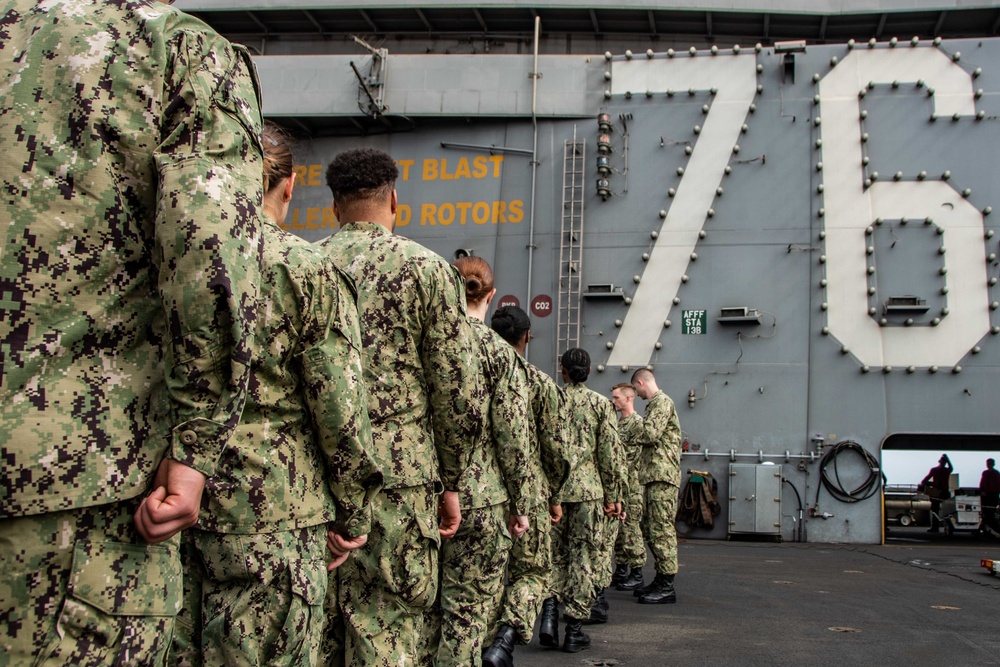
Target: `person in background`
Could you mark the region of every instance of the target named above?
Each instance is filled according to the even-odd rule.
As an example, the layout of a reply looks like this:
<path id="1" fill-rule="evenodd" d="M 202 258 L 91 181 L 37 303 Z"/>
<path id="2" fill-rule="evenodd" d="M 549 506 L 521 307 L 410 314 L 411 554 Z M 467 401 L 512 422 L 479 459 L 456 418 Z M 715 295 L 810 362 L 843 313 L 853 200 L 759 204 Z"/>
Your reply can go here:
<path id="1" fill-rule="evenodd" d="M 424 629 L 425 656 L 422 662 L 440 667 L 465 667 L 481 665 L 483 644 L 492 638 L 500 611 L 511 538 L 519 540 L 529 528 L 528 510 L 539 503 L 541 473 L 531 451 L 526 370 L 518 354 L 483 322 L 496 291 L 492 270 L 483 258 L 470 256 L 456 260 L 453 265 L 463 277 L 472 335 L 483 371 L 487 426 L 473 453 L 471 464 L 458 481 L 463 520 L 456 535 L 441 546 L 441 581 L 438 604 L 429 616 Z"/>
<path id="2" fill-rule="evenodd" d="M 1000 517 L 998 517 L 998 505 L 1000 505 L 1000 471 L 996 470 L 994 458 L 989 458 L 986 462 L 986 469 L 982 473 L 979 488 L 981 512 L 985 527 L 993 531 L 996 536 L 1000 537 Z"/>
<path id="3" fill-rule="evenodd" d="M 615 546 L 616 576 L 618 580 L 614 582 L 618 590 L 633 590 L 644 585 L 642 568 L 646 560 L 646 549 L 642 533 L 644 498 L 644 485 L 639 483 L 639 464 L 643 450 L 642 433 L 642 418 L 634 409 L 635 389 L 628 383 L 621 383 L 613 386 L 611 400 L 620 416 L 618 424 L 619 435 L 625 451 L 629 485 L 629 491 L 626 503 L 626 518 L 619 531 Z"/>
<path id="4" fill-rule="evenodd" d="M 362 375 L 359 320 L 349 284 L 329 259 L 310 244 L 280 229 L 294 189 L 293 159 L 288 136 L 277 126 L 267 122 L 263 128 L 264 174 L 263 267 L 256 323 L 258 345 L 252 359 L 250 389 L 242 419 L 207 485 L 200 523 L 185 535 L 189 547 L 184 576 L 191 578 L 191 650 L 200 650 L 205 665 L 272 664 L 278 657 L 292 665 L 318 665 L 324 634 L 324 601 L 329 577 L 326 565 L 337 566 L 347 558 L 347 551 L 364 544 L 371 521 L 370 501 L 381 487 L 383 477 L 371 453 L 371 430 Z M 327 558 L 328 525 L 333 559 Z"/>
<path id="5" fill-rule="evenodd" d="M 341 226 L 340 230 L 319 245 L 354 282 L 361 324 L 362 359 L 376 460 L 384 475 L 384 487 L 372 503 L 372 524 L 367 540 L 338 571 L 339 606 L 345 622 L 345 664 L 393 667 L 414 664 L 426 612 L 436 600 L 439 580 L 438 550 L 441 539 L 453 536 L 460 525 L 459 482 L 484 428 L 482 371 L 473 347 L 461 278 L 441 257 L 413 241 L 393 234 L 398 204 L 394 185 L 400 172 L 391 156 L 380 150 L 361 147 L 336 154 L 325 175 L 333 196 L 333 211 Z"/>
<path id="6" fill-rule="evenodd" d="M 514 541 L 509 560 L 507 582 L 497 631 L 493 642 L 483 654 L 483 664 L 489 667 L 512 667 L 515 644 L 529 644 L 542 603 L 547 594 L 551 578 L 551 526 L 559 522 L 562 515 L 560 500 L 563 485 L 570 474 L 571 462 L 567 457 L 564 431 L 565 427 L 561 412 L 564 401 L 561 390 L 552 378 L 524 359 L 529 391 L 531 451 L 536 464 L 544 472 L 537 504 L 528 511 L 529 527 L 524 536 Z M 517 306 L 505 306 L 496 310 L 491 319 L 491 327 L 523 358 L 531 336 L 529 316 Z"/>
<path id="7" fill-rule="evenodd" d="M 558 647 L 556 601 L 564 603 L 567 620 L 562 650 L 573 653 L 590 647 L 590 638 L 582 630 L 582 623 L 590 617 L 595 591 L 604 579 L 601 557 L 606 521 L 621 516 L 625 482 L 624 457 L 620 450 L 614 409 L 609 400 L 586 387 L 585 382 L 590 372 L 590 357 L 584 349 L 574 347 L 563 354 L 561 360 L 563 378 L 566 383 L 567 449 L 576 455 L 577 463 L 563 487 L 561 498 L 564 517 L 554 530 L 552 597 L 543 604 L 540 643 L 548 647 Z"/>
<path id="8" fill-rule="evenodd" d="M 681 431 L 674 403 L 658 386 L 653 373 L 648 368 L 641 368 L 632 375 L 631 382 L 637 396 L 648 402 L 640 425 L 643 448 L 639 463 L 639 482 L 644 485 L 644 513 L 642 526 L 645 539 L 654 557 L 656 575 L 650 584 L 632 590 L 642 604 L 676 603 L 674 579 L 678 570 L 677 543 L 675 521 L 680 483 Z"/>
<path id="9" fill-rule="evenodd" d="M 939 460 L 938 465 L 932 468 L 918 486 L 918 490 L 922 491 L 930 497 L 931 507 L 931 526 L 927 532 L 936 533 L 940 531 L 940 515 L 941 501 L 950 498 L 949 484 L 950 476 L 953 471 L 953 466 L 947 454 L 942 454 Z"/>
<path id="10" fill-rule="evenodd" d="M 0 584 L 0 664 L 163 664 L 183 595 L 178 533 L 198 521 L 202 492 L 241 417 L 248 386 L 260 260 L 258 219 L 261 202 L 261 120 L 255 73 L 249 56 L 197 20 L 166 5 L 141 1 L 56 3 L 10 0 L 0 11 L 0 199 L 4 249 L 0 255 L 0 289 L 4 302 L 0 326 L 0 558 L 5 572 Z"/>

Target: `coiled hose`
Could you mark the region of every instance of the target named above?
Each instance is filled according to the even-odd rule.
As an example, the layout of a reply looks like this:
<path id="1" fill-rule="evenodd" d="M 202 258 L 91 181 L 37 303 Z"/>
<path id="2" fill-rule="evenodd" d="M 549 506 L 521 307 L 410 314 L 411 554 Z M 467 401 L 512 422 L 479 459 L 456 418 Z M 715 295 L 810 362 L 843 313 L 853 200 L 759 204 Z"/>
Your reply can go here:
<path id="1" fill-rule="evenodd" d="M 822 487 L 817 487 L 816 504 L 818 506 L 820 488 L 825 488 L 836 500 L 846 503 L 854 503 L 868 499 L 880 491 L 881 483 L 885 483 L 885 477 L 881 470 L 877 459 L 857 442 L 846 440 L 833 445 L 823 457 L 820 463 L 820 468 Z M 862 483 L 852 490 L 845 489 L 840 477 L 838 465 L 838 460 L 841 455 L 848 452 L 854 452 L 862 458 L 869 468 L 869 475 Z M 832 463 L 832 476 L 828 470 Z"/>

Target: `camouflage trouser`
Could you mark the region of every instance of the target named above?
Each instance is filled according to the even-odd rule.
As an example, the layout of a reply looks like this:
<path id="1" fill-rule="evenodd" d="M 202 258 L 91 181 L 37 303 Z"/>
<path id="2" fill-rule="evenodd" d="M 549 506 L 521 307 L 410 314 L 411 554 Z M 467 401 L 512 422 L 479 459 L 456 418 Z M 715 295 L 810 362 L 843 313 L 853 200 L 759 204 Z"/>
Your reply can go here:
<path id="1" fill-rule="evenodd" d="M 511 540 L 507 524 L 507 502 L 483 508 L 463 509 L 461 526 L 454 537 L 443 541 L 440 550 L 440 588 L 438 603 L 427 613 L 421 641 L 421 664 L 439 667 L 468 667 L 481 665 L 482 646 L 494 633 L 503 595 L 505 574 Z"/>
<path id="2" fill-rule="evenodd" d="M 615 561 L 620 565 L 624 564 L 631 568 L 641 568 L 646 562 L 646 551 L 642 531 L 642 523 L 644 511 L 644 504 L 645 487 L 635 482 L 633 477 L 633 482 L 630 486 L 630 492 L 625 502 L 626 519 L 620 526 L 615 546 Z"/>
<path id="3" fill-rule="evenodd" d="M 326 526 L 321 525 L 294 530 L 244 535 L 190 530 L 185 537 L 192 546 L 190 560 L 185 563 L 185 575 L 195 582 L 192 587 L 200 591 L 200 611 L 190 617 L 197 620 L 191 648 L 200 646 L 203 664 L 211 666 L 246 665 L 314 665 L 318 660 L 324 624 L 323 604 L 327 588 Z M 197 605 L 195 594 L 190 606 Z"/>
<path id="4" fill-rule="evenodd" d="M 653 555 L 657 574 L 677 574 L 678 568 L 675 520 L 678 498 L 678 487 L 665 482 L 653 482 L 645 484 L 645 508 L 643 526 L 643 533 Z"/>
<path id="5" fill-rule="evenodd" d="M 529 644 L 542 601 L 548 596 L 552 565 L 551 525 L 547 505 L 543 505 L 529 512 L 529 529 L 521 538 L 513 541 L 508 568 L 508 582 L 505 590 L 501 615 L 497 625 L 507 625 L 517 630 L 520 643 Z"/>
<path id="6" fill-rule="evenodd" d="M 325 667 L 345 667 L 345 628 L 339 605 L 339 579 L 338 569 L 328 573 L 328 586 L 324 606 L 325 620 L 320 655 L 319 665 Z"/>
<path id="7" fill-rule="evenodd" d="M 147 545 L 134 529 L 132 517 L 140 499 L 134 499 L 106 505 L 0 520 L 0 561 L 4 570 L 0 579 L 0 665 L 101 665 L 124 664 L 164 665 L 170 645 L 176 614 L 181 605 L 182 578 L 178 536 L 158 545 Z"/>
<path id="8" fill-rule="evenodd" d="M 577 619 L 588 619 L 594 598 L 595 589 L 602 580 L 602 573 L 598 571 L 606 521 L 601 500 L 563 503 L 563 518 L 553 529 L 553 571 L 552 592 L 565 606 L 565 612 L 569 617 Z"/>
<path id="9" fill-rule="evenodd" d="M 437 495 L 434 483 L 421 486 L 384 490 L 377 494 L 372 505 L 372 526 L 366 545 L 355 551 L 347 561 L 338 568 L 340 591 L 340 606 L 345 628 L 345 661 L 348 666 L 409 667 L 416 663 L 419 641 L 426 611 L 435 601 L 438 585 L 438 548 L 440 537 L 437 528 Z"/>
<path id="10" fill-rule="evenodd" d="M 608 586 L 613 575 L 613 558 L 615 545 L 622 523 L 619 519 L 605 517 L 605 521 L 603 539 L 601 546 L 598 574 L 598 578 L 595 586 L 602 589 Z"/>

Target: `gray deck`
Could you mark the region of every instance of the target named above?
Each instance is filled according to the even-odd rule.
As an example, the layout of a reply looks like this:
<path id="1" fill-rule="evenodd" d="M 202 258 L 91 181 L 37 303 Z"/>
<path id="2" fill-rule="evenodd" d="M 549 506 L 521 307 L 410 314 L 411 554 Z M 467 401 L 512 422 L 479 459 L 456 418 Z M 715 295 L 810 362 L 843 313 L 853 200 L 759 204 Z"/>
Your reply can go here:
<path id="1" fill-rule="evenodd" d="M 923 529 L 895 530 L 886 545 L 831 545 L 693 540 L 680 544 L 681 570 L 676 579 L 679 601 L 676 605 L 642 606 L 628 593 L 609 590 L 610 620 L 606 625 L 589 626 L 593 648 L 573 655 L 540 647 L 536 642 L 515 652 L 517 666 L 624 665 L 1000 665 L 1000 636 L 997 607 L 1000 602 L 1000 578 L 989 576 L 979 563 L 981 557 L 1000 558 L 1000 543 L 977 540 L 968 535 L 928 536 Z M 646 564 L 647 582 L 652 576 L 652 565 Z"/>

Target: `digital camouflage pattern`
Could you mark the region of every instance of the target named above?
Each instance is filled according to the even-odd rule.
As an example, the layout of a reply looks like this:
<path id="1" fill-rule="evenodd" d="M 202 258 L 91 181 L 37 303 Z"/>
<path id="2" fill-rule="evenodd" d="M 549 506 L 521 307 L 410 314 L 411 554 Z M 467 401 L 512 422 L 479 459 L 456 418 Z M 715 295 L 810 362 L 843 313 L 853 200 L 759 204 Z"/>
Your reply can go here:
<path id="1" fill-rule="evenodd" d="M 624 454 L 619 442 L 616 413 L 610 400 L 579 383 L 567 385 L 563 391 L 566 398 L 565 417 L 567 425 L 567 457 L 571 462 L 569 477 L 562 489 L 561 498 L 563 503 L 596 500 L 604 502 L 621 502 L 627 490 Z"/>
<path id="2" fill-rule="evenodd" d="M 326 527 L 319 525 L 295 530 L 245 535 L 197 531 L 188 536 L 193 544 L 196 562 L 184 570 L 196 575 L 201 593 L 200 643 L 203 664 L 210 667 L 270 665 L 318 665 L 325 621 L 323 605 L 328 591 Z"/>
<path id="3" fill-rule="evenodd" d="M 22 516 L 112 502 L 144 493 L 159 461 L 167 455 L 210 475 L 240 417 L 246 393 L 259 267 L 258 211 L 262 194 L 259 102 L 253 65 L 245 50 L 234 47 L 201 22 L 161 3 L 13 0 L 0 14 L 0 224 L 5 235 L 0 258 L 0 295 L 3 301 L 0 395 L 0 517 Z"/>
<path id="4" fill-rule="evenodd" d="M 3 520 L 0 532 L 0 559 L 5 573 L 0 579 L 0 667 L 35 666 L 138 664 L 163 664 L 169 647 L 174 618 L 181 604 L 181 565 L 178 553 L 179 536 L 156 546 L 145 544 L 134 528 L 132 517 L 138 500 Z"/>
<path id="5" fill-rule="evenodd" d="M 605 575 L 604 569 L 609 566 L 611 544 L 606 544 L 608 521 L 603 512 L 603 504 L 623 501 L 626 490 L 624 453 L 619 442 L 616 413 L 610 400 L 589 389 L 581 382 L 566 385 L 564 414 L 567 424 L 567 451 L 571 461 L 571 472 L 561 494 L 563 518 L 553 531 L 553 593 L 564 603 L 566 615 L 576 619 L 588 619 L 596 588 L 603 586 Z"/>
<path id="6" fill-rule="evenodd" d="M 533 450 L 537 452 L 547 487 L 542 488 L 548 497 L 548 503 L 558 505 L 561 501 L 562 489 L 569 477 L 572 464 L 567 449 L 567 432 L 569 425 L 562 412 L 566 401 L 563 391 L 551 377 L 527 361 L 523 361 L 526 371 L 530 397 L 530 411 L 533 418 L 534 427 L 530 432 Z"/>
<path id="7" fill-rule="evenodd" d="M 675 523 L 678 499 L 678 487 L 664 482 L 651 482 L 645 485 L 645 510 L 643 524 L 643 532 L 654 559 L 655 569 L 658 574 L 675 574 L 678 570 L 677 540 Z"/>
<path id="8" fill-rule="evenodd" d="M 529 507 L 538 503 L 541 495 L 540 480 L 542 473 L 531 448 L 527 377 L 521 357 L 506 341 L 476 318 L 469 317 L 470 332 L 483 372 L 483 402 L 487 407 L 485 428 L 472 453 L 470 465 L 460 478 L 458 491 L 462 509 L 482 508 L 510 501 L 511 514 L 525 515 Z"/>
<path id="9" fill-rule="evenodd" d="M 600 586 L 604 576 L 601 563 L 602 546 L 605 539 L 604 531 L 608 523 L 603 511 L 603 503 L 598 500 L 563 503 L 563 516 L 561 521 L 553 526 L 553 573 L 550 593 L 564 604 L 564 610 L 567 616 L 580 620 L 589 619 L 596 588 Z"/>
<path id="10" fill-rule="evenodd" d="M 639 464 L 643 447 L 642 417 L 634 412 L 628 416 L 621 419 L 618 424 L 619 435 L 626 455 L 628 486 L 629 491 L 625 502 L 626 518 L 619 528 L 615 548 L 615 561 L 619 564 L 624 564 L 630 567 L 642 567 L 646 560 L 646 550 L 642 533 L 642 525 L 644 510 L 644 486 L 639 481 Z"/>
<path id="11" fill-rule="evenodd" d="M 0 459 L 0 557 L 6 572 L 0 587 L 0 625 L 4 626 L 0 664 L 162 664 L 181 602 L 181 568 L 177 536 L 157 546 L 143 543 L 131 520 L 159 462 L 167 455 L 210 475 L 241 415 L 246 394 L 259 270 L 258 212 L 262 195 L 259 90 L 250 58 L 199 21 L 159 3 L 72 1 L 53 3 L 15 0 L 0 10 L 0 219 L 5 236 L 0 255 Z"/>
<path id="12" fill-rule="evenodd" d="M 206 664 L 315 664 L 324 630 L 322 608 L 327 587 L 325 540 L 328 522 L 350 536 L 366 534 L 370 527 L 370 502 L 380 487 L 382 476 L 371 454 L 371 431 L 361 370 L 359 321 L 349 284 L 327 257 L 267 219 L 263 226 L 263 266 L 256 352 L 253 358 L 249 394 L 242 419 L 213 477 L 208 480 L 198 529 L 189 531 L 195 554 L 185 565 L 185 578 L 198 580 L 198 595 L 180 616 L 179 625 L 204 630 L 201 639 Z M 257 564 L 249 571 L 239 558 L 240 552 Z"/>
<path id="13" fill-rule="evenodd" d="M 376 460 L 385 475 L 385 489 L 403 488 L 441 480 L 447 490 L 457 490 L 459 478 L 468 466 L 473 443 L 478 442 L 484 427 L 481 371 L 472 345 L 460 275 L 438 255 L 411 240 L 395 235 L 376 223 L 349 223 L 320 244 L 358 288 L 357 304 L 361 320 L 363 361 Z"/>
<path id="14" fill-rule="evenodd" d="M 654 557 L 656 571 L 660 574 L 673 574 L 677 572 L 677 547 L 675 521 L 680 480 L 681 432 L 679 421 L 673 401 L 663 391 L 657 391 L 648 401 L 642 421 L 642 436 L 645 442 L 639 464 L 639 481 L 645 486 L 644 501 L 643 534 Z"/>
<path id="15" fill-rule="evenodd" d="M 341 533 L 352 537 L 366 534 L 370 524 L 370 501 L 380 487 L 382 475 L 371 453 L 372 438 L 362 371 L 359 321 L 350 286 L 328 257 L 306 242 L 280 229 L 274 222 L 266 219 L 263 225 L 263 261 L 261 303 L 256 322 L 258 346 L 252 361 L 252 372 L 244 415 L 221 459 L 215 475 L 207 482 L 198 529 L 224 533 L 250 533 L 278 531 L 336 522 Z"/>
<path id="16" fill-rule="evenodd" d="M 372 505 L 372 526 L 366 545 L 354 551 L 344 564 L 337 568 L 340 606 L 345 632 L 345 664 L 384 667 L 412 666 L 416 664 L 425 616 L 434 603 L 438 592 L 439 570 L 438 549 L 441 541 L 437 526 L 437 500 L 436 485 L 431 483 L 422 486 L 384 490 L 377 495 Z"/>
<path id="17" fill-rule="evenodd" d="M 651 482 L 666 482 L 676 487 L 680 486 L 681 431 L 679 421 L 673 401 L 663 391 L 657 391 L 648 401 L 642 420 L 642 439 L 644 443 L 639 463 L 639 483 L 644 484 Z"/>
<path id="18" fill-rule="evenodd" d="M 549 595 L 552 566 L 552 528 L 547 504 L 542 504 L 528 513 L 529 529 L 518 539 L 513 540 L 508 562 L 507 581 L 500 615 L 497 625 L 508 625 L 517 631 L 519 641 L 524 644 L 530 643 L 535 625 L 542 603 Z"/>
<path id="19" fill-rule="evenodd" d="M 438 603 L 427 615 L 421 643 L 421 664 L 436 667 L 477 667 L 482 664 L 482 650 L 494 633 L 504 590 L 504 577 L 512 539 L 507 526 L 508 508 L 506 502 L 463 512 L 462 524 L 454 537 L 443 542 L 440 550 L 441 576 Z"/>
<path id="20" fill-rule="evenodd" d="M 548 503 L 558 504 L 563 485 L 569 476 L 571 464 L 566 455 L 566 426 L 560 412 L 564 402 L 562 391 L 551 377 L 525 360 L 527 375 L 532 426 L 530 433 L 533 454 L 539 462 L 544 478 L 540 503 L 528 511 L 529 525 L 527 532 L 513 543 L 509 557 L 508 573 L 501 614 L 498 624 L 507 625 L 517 630 L 519 641 L 525 644 L 530 643 L 541 604 L 549 594 L 552 564 L 552 541 Z"/>
<path id="21" fill-rule="evenodd" d="M 396 235 L 376 223 L 358 222 L 343 225 L 339 232 L 322 242 L 321 247 L 355 284 L 362 334 L 363 363 L 376 460 L 384 475 L 384 490 L 374 499 L 372 525 L 367 544 L 356 551 L 340 569 L 340 603 L 345 625 L 346 663 L 395 667 L 415 660 L 425 611 L 436 600 L 438 581 L 437 493 L 441 487 L 455 492 L 484 429 L 482 372 L 472 344 L 460 274 L 439 256 L 413 241 Z"/>

